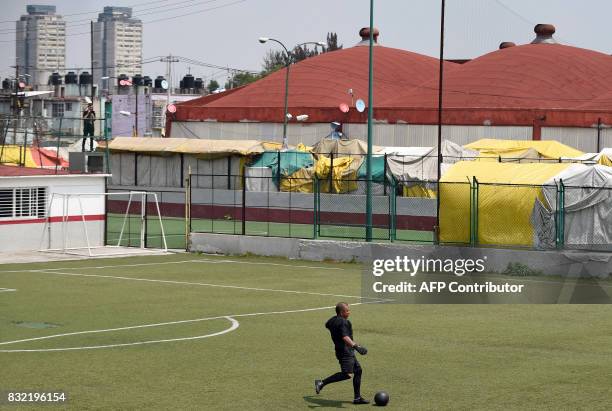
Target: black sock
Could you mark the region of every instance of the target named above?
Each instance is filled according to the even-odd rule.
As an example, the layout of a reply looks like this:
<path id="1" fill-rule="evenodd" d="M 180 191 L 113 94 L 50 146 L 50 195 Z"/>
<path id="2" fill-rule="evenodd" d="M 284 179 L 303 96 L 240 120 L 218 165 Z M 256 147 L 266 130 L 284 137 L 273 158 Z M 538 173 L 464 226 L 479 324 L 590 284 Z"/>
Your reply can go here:
<path id="1" fill-rule="evenodd" d="M 360 390 L 361 380 L 362 370 L 359 366 L 359 368 L 355 369 L 355 373 L 353 378 L 354 398 L 357 399 L 361 397 Z"/>
<path id="2" fill-rule="evenodd" d="M 347 374 L 340 372 L 337 373 L 332 375 L 323 380 L 323 384 L 326 385 L 333 383 L 342 381 L 350 378 Z"/>

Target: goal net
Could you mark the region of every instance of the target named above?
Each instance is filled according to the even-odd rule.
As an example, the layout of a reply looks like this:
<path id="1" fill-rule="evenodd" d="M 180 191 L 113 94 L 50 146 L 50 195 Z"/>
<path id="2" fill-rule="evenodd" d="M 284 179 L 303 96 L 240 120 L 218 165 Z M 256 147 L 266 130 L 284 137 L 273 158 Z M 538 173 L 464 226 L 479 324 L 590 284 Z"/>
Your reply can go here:
<path id="1" fill-rule="evenodd" d="M 164 226 L 156 193 L 135 191 L 125 192 L 93 193 L 53 193 L 48 204 L 45 222 L 42 233 L 40 247 L 41 251 L 90 256 L 106 256 L 148 253 L 168 250 Z"/>

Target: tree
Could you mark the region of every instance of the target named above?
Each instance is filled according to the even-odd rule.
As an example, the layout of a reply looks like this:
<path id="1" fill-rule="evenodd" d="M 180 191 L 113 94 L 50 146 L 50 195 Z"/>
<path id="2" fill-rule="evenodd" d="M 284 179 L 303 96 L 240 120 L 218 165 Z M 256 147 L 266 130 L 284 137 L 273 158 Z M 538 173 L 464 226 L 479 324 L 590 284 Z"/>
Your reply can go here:
<path id="1" fill-rule="evenodd" d="M 244 85 L 249 84 L 261 78 L 261 75 L 248 72 L 235 72 L 228 80 L 225 85 L 225 88 L 228 89 L 239 87 Z"/>
<path id="2" fill-rule="evenodd" d="M 264 58 L 263 65 L 263 69 L 259 77 L 260 78 L 264 77 L 286 66 L 287 58 L 284 50 L 268 50 Z M 291 58 L 294 63 L 319 55 L 319 52 L 315 46 L 312 50 L 308 48 L 308 44 L 303 46 L 299 46 L 292 50 L 291 51 Z M 338 37 L 336 32 L 329 32 L 327 35 L 327 46 L 323 48 L 322 53 L 325 53 L 337 50 L 342 49 L 344 45 L 338 45 Z"/>
<path id="3" fill-rule="evenodd" d="M 219 83 L 215 80 L 210 80 L 210 81 L 206 87 L 209 93 L 212 93 L 220 87 Z"/>
<path id="4" fill-rule="evenodd" d="M 338 38 L 337 33 L 333 32 L 329 32 L 328 34 L 327 32 L 327 46 L 324 51 L 325 52 L 329 52 L 341 49 L 343 48 L 343 44 L 338 46 Z"/>
<path id="5" fill-rule="evenodd" d="M 266 75 L 278 70 L 286 65 L 286 56 L 284 51 L 276 50 L 268 50 L 264 59 L 263 66 L 263 70 L 262 74 Z"/>

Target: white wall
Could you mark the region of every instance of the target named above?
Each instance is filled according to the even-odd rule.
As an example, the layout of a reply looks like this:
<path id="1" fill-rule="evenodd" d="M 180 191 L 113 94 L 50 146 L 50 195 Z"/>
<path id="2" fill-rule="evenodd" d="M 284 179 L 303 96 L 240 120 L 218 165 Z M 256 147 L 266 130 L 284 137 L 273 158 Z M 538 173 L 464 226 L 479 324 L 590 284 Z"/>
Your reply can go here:
<path id="1" fill-rule="evenodd" d="M 50 246 L 54 248 L 61 246 L 63 237 L 67 238 L 67 246 L 78 247 L 86 246 L 83 223 L 80 219 L 81 213 L 79 204 L 75 197 L 69 204 L 69 215 L 74 220 L 66 224 L 66 236 L 61 235 L 62 225 L 60 221 L 50 223 L 50 228 L 45 229 L 45 219 L 38 219 L 33 217 L 0 219 L 0 252 L 28 251 L 40 249 L 41 241 L 44 247 Z M 47 187 L 47 211 L 51 205 L 49 217 L 56 220 L 60 220 L 63 214 L 63 204 L 58 196 L 53 196 L 54 193 L 65 193 L 69 194 L 86 193 L 99 194 L 105 192 L 105 179 L 102 175 L 80 176 L 40 176 L 0 177 L 0 187 L 4 188 L 13 187 Z M 104 219 L 105 211 L 105 204 L 104 195 L 81 197 L 83 214 L 94 220 L 86 222 L 90 243 L 93 246 L 103 245 L 105 223 Z"/>
<path id="2" fill-rule="evenodd" d="M 273 141 L 282 141 L 282 123 L 263 123 L 251 122 L 233 123 L 211 122 L 174 122 L 172 126 L 172 137 L 233 140 L 242 139 L 249 139 Z M 434 146 L 437 142 L 437 125 L 396 124 L 376 123 L 373 128 L 374 138 L 373 144 L 381 146 Z M 484 138 L 510 139 L 521 140 L 532 138 L 532 127 L 476 126 L 443 126 L 443 139 L 448 139 L 462 145 Z M 289 123 L 287 132 L 289 143 L 294 145 L 301 143 L 312 145 L 330 134 L 331 130 L 329 123 L 311 123 L 301 124 Z M 343 130 L 350 138 L 366 140 L 367 136 L 367 124 L 343 124 Z"/>
<path id="3" fill-rule="evenodd" d="M 547 127 L 542 129 L 542 140 L 555 140 L 585 152 L 594 153 L 592 152 L 597 152 L 597 128 L 569 128 Z M 612 129 L 603 129 L 601 132 L 601 148 L 612 147 Z"/>

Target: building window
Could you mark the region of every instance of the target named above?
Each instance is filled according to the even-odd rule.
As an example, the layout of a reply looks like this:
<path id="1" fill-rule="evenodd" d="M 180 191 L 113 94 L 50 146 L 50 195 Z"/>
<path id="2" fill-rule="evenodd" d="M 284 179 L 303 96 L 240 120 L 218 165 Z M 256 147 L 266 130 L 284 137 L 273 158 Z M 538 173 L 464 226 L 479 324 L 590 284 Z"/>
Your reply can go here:
<path id="1" fill-rule="evenodd" d="M 65 112 L 71 112 L 72 110 L 72 103 L 68 102 L 66 102 L 65 105 Z"/>
<path id="2" fill-rule="evenodd" d="M 64 103 L 52 103 L 52 117 L 56 118 L 65 116 L 64 115 Z"/>
<path id="3" fill-rule="evenodd" d="M 6 188 L 0 189 L 0 218 L 45 218 L 46 214 L 46 195 L 47 189 L 43 187 L 34 187 L 32 188 Z"/>

